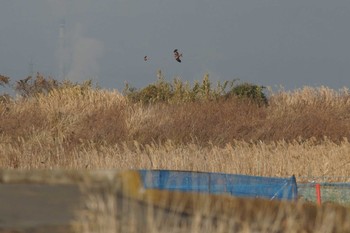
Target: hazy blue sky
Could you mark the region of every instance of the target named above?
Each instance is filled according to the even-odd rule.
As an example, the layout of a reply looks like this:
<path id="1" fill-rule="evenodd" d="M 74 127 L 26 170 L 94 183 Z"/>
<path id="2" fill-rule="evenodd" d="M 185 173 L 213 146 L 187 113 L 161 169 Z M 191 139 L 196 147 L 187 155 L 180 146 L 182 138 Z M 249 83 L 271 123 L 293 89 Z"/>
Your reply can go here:
<path id="1" fill-rule="evenodd" d="M 170 82 L 175 76 L 187 81 L 200 80 L 205 73 L 209 73 L 212 81 L 239 79 L 243 82 L 248 82 L 273 87 L 282 86 L 289 90 L 306 86 L 327 86 L 337 89 L 350 85 L 350 0 L 180 0 L 0 0 L 0 73 L 9 76 L 15 80 L 21 79 L 33 72 L 39 72 L 59 78 L 61 70 L 71 81 L 79 81 L 93 78 L 101 87 L 122 89 L 125 81 L 137 87 L 142 87 L 156 80 L 156 73 L 159 68 Z M 171 52 L 176 48 L 183 53 L 183 63 L 176 63 Z M 60 47 L 59 30 L 64 19 L 64 43 Z M 142 59 L 146 54 L 151 59 L 146 62 Z"/>

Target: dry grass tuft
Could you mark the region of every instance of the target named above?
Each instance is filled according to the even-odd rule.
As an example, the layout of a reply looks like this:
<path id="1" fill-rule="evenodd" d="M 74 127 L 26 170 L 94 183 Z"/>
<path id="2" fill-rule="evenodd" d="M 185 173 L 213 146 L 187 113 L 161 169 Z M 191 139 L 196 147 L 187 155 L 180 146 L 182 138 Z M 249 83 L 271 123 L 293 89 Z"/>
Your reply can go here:
<path id="1" fill-rule="evenodd" d="M 1 86 L 5 86 L 5 85 L 9 84 L 10 78 L 6 76 L 2 75 L 0 75 L 0 84 Z"/>

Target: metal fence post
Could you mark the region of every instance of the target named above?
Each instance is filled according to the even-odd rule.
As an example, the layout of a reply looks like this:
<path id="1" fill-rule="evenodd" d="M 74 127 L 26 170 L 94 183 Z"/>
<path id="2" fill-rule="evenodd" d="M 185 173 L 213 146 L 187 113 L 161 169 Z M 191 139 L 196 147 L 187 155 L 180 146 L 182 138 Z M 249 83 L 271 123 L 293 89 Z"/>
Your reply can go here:
<path id="1" fill-rule="evenodd" d="M 317 203 L 319 205 L 321 205 L 321 191 L 320 184 L 318 183 L 316 183 L 315 187 L 316 191 Z"/>

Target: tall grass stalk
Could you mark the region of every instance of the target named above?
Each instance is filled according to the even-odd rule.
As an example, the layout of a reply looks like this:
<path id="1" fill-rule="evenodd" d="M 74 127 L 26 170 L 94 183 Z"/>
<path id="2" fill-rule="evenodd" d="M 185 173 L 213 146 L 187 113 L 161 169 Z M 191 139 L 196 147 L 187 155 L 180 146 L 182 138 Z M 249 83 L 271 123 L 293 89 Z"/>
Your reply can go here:
<path id="1" fill-rule="evenodd" d="M 142 145 L 136 142 L 132 146 L 127 144 L 110 146 L 106 145 L 102 146 L 92 142 L 87 142 L 70 150 L 65 149 L 61 143 L 45 142 L 45 137 L 38 136 L 30 141 L 18 140 L 16 147 L 14 144 L 1 142 L 0 147 L 1 154 L 0 161 L 1 168 L 18 168 L 27 169 L 42 168 L 97 169 L 111 168 L 116 169 L 163 169 L 197 171 L 218 172 L 265 176 L 287 177 L 294 174 L 299 181 L 316 177 L 327 176 L 334 181 L 347 181 L 336 177 L 349 177 L 350 163 L 348 157 L 350 149 L 350 143 L 346 140 L 338 144 L 326 140 L 320 143 L 310 140 L 302 142 L 295 141 L 288 143 L 284 141 L 279 141 L 271 143 L 265 143 L 261 142 L 256 144 L 239 141 L 220 147 L 214 145 L 203 147 L 193 143 L 185 145 L 178 145 L 169 141 L 163 144 L 154 144 Z"/>

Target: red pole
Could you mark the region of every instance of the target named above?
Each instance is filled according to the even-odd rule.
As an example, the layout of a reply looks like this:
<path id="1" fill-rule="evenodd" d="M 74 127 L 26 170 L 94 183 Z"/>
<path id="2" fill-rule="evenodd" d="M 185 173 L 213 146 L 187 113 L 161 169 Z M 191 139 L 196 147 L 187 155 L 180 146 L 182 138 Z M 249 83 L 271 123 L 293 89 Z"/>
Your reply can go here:
<path id="1" fill-rule="evenodd" d="M 316 190 L 317 204 L 320 205 L 321 205 L 321 190 L 319 182 L 318 184 L 317 182 L 315 186 Z"/>

